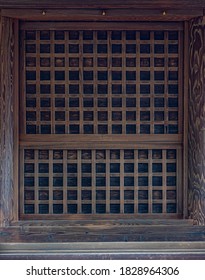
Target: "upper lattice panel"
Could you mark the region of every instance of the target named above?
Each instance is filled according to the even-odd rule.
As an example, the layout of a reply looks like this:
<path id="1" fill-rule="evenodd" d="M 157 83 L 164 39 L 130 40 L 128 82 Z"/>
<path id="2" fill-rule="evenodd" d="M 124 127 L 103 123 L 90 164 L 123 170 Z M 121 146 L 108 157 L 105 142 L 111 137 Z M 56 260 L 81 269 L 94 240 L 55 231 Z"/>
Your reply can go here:
<path id="1" fill-rule="evenodd" d="M 25 82 L 23 88 L 24 94 L 24 111 L 26 115 L 24 126 L 26 134 L 142 134 L 179 134 L 179 112 L 180 106 L 178 96 L 179 90 L 179 78 L 180 48 L 178 31 L 61 31 L 23 31 L 25 52 L 24 73 Z"/>

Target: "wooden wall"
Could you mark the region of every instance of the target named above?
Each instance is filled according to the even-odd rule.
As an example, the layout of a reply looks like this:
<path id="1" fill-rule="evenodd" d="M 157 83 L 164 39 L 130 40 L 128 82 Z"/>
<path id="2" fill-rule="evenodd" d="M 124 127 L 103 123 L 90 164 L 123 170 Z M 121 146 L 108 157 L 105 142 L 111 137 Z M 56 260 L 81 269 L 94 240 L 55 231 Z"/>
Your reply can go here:
<path id="1" fill-rule="evenodd" d="M 190 217 L 194 219 L 194 223 L 200 225 L 205 225 L 205 69 L 205 29 L 203 23 L 203 18 L 198 18 L 190 21 L 190 43 L 189 52 L 190 56 L 189 77 L 189 131 L 188 135 L 189 149 L 189 161 L 188 163 L 189 167 L 188 171 L 189 181 L 189 191 L 188 195 L 189 205 L 189 211 Z"/>
<path id="2" fill-rule="evenodd" d="M 14 21 L 11 19 L 3 17 L 0 17 L 0 136 L 1 134 L 0 143 L 0 225 L 5 226 L 9 225 L 10 221 L 13 220 L 13 207 L 14 203 L 13 198 L 13 153 L 14 141 L 13 134 L 14 136 L 13 113 L 13 97 L 14 89 L 13 85 L 14 81 Z"/>

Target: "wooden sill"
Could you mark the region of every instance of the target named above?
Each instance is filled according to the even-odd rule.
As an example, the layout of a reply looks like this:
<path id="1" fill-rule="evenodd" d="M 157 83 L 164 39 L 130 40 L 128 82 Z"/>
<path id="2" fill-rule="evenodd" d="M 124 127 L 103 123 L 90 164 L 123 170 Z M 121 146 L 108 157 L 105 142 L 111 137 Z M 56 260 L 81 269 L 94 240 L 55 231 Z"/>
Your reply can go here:
<path id="1" fill-rule="evenodd" d="M 31 243 L 33 244 L 25 243 L 22 244 L 18 243 L 12 243 L 0 244 L 1 251 L 0 255 L 0 259 L 70 259 L 74 260 L 85 259 L 157 259 L 204 259 L 205 255 L 205 242 L 133 242 L 128 243 L 124 242 L 102 243 L 96 242 L 91 244 L 89 243 L 82 242 L 78 243 L 37 243 Z"/>
<path id="2" fill-rule="evenodd" d="M 12 224 L 12 226 L 5 228 L 0 228 L 0 259 L 102 259 L 205 259 L 205 226 L 193 226 L 191 220 L 154 220 L 137 220 L 135 221 L 131 220 L 91 221 L 24 221 Z"/>
<path id="3" fill-rule="evenodd" d="M 83 242 L 87 242 L 91 243 L 96 242 L 141 242 L 176 241 L 180 242 L 187 241 L 205 241 L 205 226 L 193 226 L 191 220 L 175 220 L 165 221 L 155 220 L 155 222 L 147 221 L 144 222 L 140 221 L 127 220 L 109 221 L 93 221 L 73 221 L 69 222 L 63 221 L 27 221 L 16 223 L 9 227 L 5 228 L 0 228 L 0 243 L 17 243 L 15 242 L 24 243 L 52 243 L 71 242 L 76 243 Z"/>

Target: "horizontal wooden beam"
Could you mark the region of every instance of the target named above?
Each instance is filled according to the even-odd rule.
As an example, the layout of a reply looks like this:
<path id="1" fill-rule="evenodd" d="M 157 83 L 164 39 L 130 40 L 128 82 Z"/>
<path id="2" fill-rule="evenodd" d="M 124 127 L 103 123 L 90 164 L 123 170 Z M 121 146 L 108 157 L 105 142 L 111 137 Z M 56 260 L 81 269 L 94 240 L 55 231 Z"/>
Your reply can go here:
<path id="1" fill-rule="evenodd" d="M 41 252 L 45 255 L 63 252 L 64 254 L 77 253 L 81 252 L 84 253 L 90 253 L 94 254 L 101 253 L 109 253 L 114 254 L 122 252 L 127 253 L 137 253 L 139 254 L 151 252 L 156 254 L 165 253 L 175 253 L 177 252 L 186 253 L 194 251 L 200 252 L 205 254 L 205 243 L 201 242 L 197 242 L 186 244 L 189 242 L 179 242 L 181 243 L 173 242 L 166 242 L 162 244 L 161 242 L 130 242 L 128 243 L 124 242 L 120 243 L 116 242 L 108 243 L 100 243 L 94 242 L 91 247 L 89 243 L 80 242 L 78 243 L 56 243 L 52 244 L 46 243 L 20 244 L 16 243 L 12 244 L 1 244 L 1 254 L 6 251 L 9 252 L 15 251 L 18 252 L 18 251 L 22 253 L 25 252 L 29 253 L 29 249 L 33 253 Z"/>
<path id="2" fill-rule="evenodd" d="M 99 30 L 112 30 L 110 31 L 117 30 L 150 30 L 150 23 L 148 22 L 111 22 L 113 23 L 107 22 L 94 22 L 96 23 L 90 22 L 78 22 L 78 25 L 74 22 L 44 22 L 43 26 L 40 22 L 22 21 L 20 24 L 20 29 L 23 30 L 65 30 L 65 28 L 68 30 L 94 30 L 92 29 Z M 183 30 L 183 23 L 179 22 L 164 22 L 163 25 L 159 22 L 160 23 L 156 23 L 152 26 L 152 30 L 162 30 L 166 31 L 177 30 Z"/>
<path id="3" fill-rule="evenodd" d="M 2 9 L 2 16 L 20 19 L 25 20 L 36 20 L 47 21 L 51 20 L 72 21 L 126 21 L 178 21 L 187 20 L 194 17 L 203 16 L 203 9 L 195 8 L 190 10 L 184 9 L 163 9 L 159 8 L 155 9 L 139 9 L 133 8 L 121 9 L 117 8 L 113 9 L 105 9 L 100 8 L 96 9 Z"/>
<path id="4" fill-rule="evenodd" d="M 115 228 L 123 226 L 127 228 L 138 227 L 138 226 L 142 227 L 153 226 L 178 226 L 182 228 L 186 226 L 193 226 L 193 220 L 189 219 L 174 219 L 170 218 L 166 219 L 160 218 L 157 219 L 149 218 L 144 219 L 142 216 L 142 218 L 132 219 L 129 214 L 126 218 L 117 218 L 116 215 L 113 215 L 113 218 L 101 219 L 91 217 L 91 219 L 81 219 L 74 218 L 76 219 L 58 220 L 22 220 L 12 223 L 9 229 L 18 228 L 28 229 L 31 227 L 36 229 L 36 230 L 44 228 L 45 230 L 49 228 L 54 231 L 60 228 L 64 228 L 66 230 L 71 228 L 75 228 L 79 230 L 83 228 L 88 228 L 99 229 L 103 227 L 108 228 Z"/>
<path id="5" fill-rule="evenodd" d="M 132 219 L 133 221 L 137 219 L 137 218 L 142 219 L 145 217 L 143 214 L 105 214 L 103 217 L 103 214 L 52 214 L 46 214 L 42 215 L 36 214 L 21 214 L 20 216 L 20 220 L 25 220 L 29 221 L 38 220 L 55 220 L 55 221 L 59 220 L 63 220 L 67 221 L 72 220 L 82 220 L 90 219 L 99 221 L 100 220 L 110 220 L 115 219 L 116 221 L 120 219 Z M 165 220 L 172 219 L 181 219 L 183 215 L 174 213 L 172 214 L 163 214 L 163 216 L 160 212 L 160 214 L 146 214 L 146 217 L 148 217 L 148 219 L 159 219 L 161 218 Z"/>
<path id="6" fill-rule="evenodd" d="M 200 7 L 205 7 L 205 0 L 180 0 L 182 1 L 176 0 L 142 0 L 144 1 L 138 0 L 126 0 L 128 1 L 120 0 L 83 0 L 85 1 L 79 0 L 43 0 L 39 1 L 33 0 L 0 0 L 0 8 L 6 7 L 13 8 L 37 8 L 35 7 L 42 8 L 55 8 L 59 7 L 64 8 L 85 8 L 92 7 L 99 8 L 103 7 L 116 8 L 116 7 L 123 8 L 129 7 L 134 8 L 134 7 L 139 8 L 172 8 L 176 9 L 185 7 L 191 9 L 195 7 L 202 8 Z"/>
<path id="7" fill-rule="evenodd" d="M 180 147 L 182 142 L 182 136 L 181 134 L 173 136 L 167 135 L 159 135 L 151 134 L 148 141 L 147 135 L 135 135 L 131 136 L 121 135 L 114 135 L 110 136 L 104 135 L 96 135 L 93 137 L 89 135 L 44 135 L 42 138 L 42 135 L 31 135 L 33 136 L 25 135 L 20 135 L 20 146 L 23 148 L 46 147 L 47 149 L 52 148 L 74 148 L 78 149 L 85 148 L 124 148 L 122 149 L 130 147 L 133 148 L 138 148 L 145 147 L 148 145 L 166 148 L 173 147 L 173 143 L 174 144 Z"/>

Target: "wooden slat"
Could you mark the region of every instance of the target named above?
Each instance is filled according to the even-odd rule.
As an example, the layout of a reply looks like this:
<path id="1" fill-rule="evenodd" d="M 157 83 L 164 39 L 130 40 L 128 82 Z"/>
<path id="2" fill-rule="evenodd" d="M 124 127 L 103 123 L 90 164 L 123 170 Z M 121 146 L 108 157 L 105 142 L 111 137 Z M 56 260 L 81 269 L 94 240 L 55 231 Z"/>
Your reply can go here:
<path id="1" fill-rule="evenodd" d="M 138 50 L 136 53 L 136 73 L 137 71 L 136 76 L 136 92 L 139 93 L 140 93 L 140 74 L 139 76 L 140 70 L 140 53 Z M 136 119 L 139 123 L 140 117 L 140 99 L 138 98 L 136 105 Z M 140 32 L 136 32 L 136 43 L 139 48 L 140 45 Z M 140 127 L 141 126 L 137 125 L 136 130 L 136 131 L 140 136 Z"/>
<path id="2" fill-rule="evenodd" d="M 63 152 L 63 212 L 64 214 L 67 213 L 67 203 L 68 205 L 67 193 L 68 189 L 67 188 L 67 152 L 65 149 Z"/>
<path id="3" fill-rule="evenodd" d="M 148 192 L 148 197 L 147 201 L 148 205 L 148 213 L 151 214 L 152 214 L 153 210 L 152 212 L 153 205 L 152 192 L 153 188 L 152 183 L 152 174 L 153 176 L 152 169 L 152 150 L 149 150 L 148 153 L 148 162 L 147 160 L 148 168 L 148 184 L 147 188 Z"/>
<path id="4" fill-rule="evenodd" d="M 97 34 L 96 32 L 92 35 L 94 36 L 93 41 L 93 73 L 93 87 L 94 95 L 93 93 L 94 99 L 94 110 L 93 114 L 94 122 L 92 122 L 93 126 L 94 135 L 95 134 L 97 134 L 98 128 L 97 123 L 98 125 L 98 117 L 97 102 L 97 98 L 98 96 L 97 91 L 98 93 L 97 86 L 97 72 L 98 66 L 97 57 L 98 59 L 97 52 Z"/>
<path id="5" fill-rule="evenodd" d="M 19 135 L 21 134 L 25 134 L 26 132 L 26 118 L 25 114 L 26 100 L 25 80 L 25 66 L 26 68 L 25 59 L 25 41 L 24 39 L 25 35 L 25 31 L 21 30 L 23 31 L 20 31 L 20 36 L 19 41 L 20 39 L 19 46 L 19 51 L 21 59 L 20 61 L 19 59 L 20 65 L 19 66 L 20 71 L 19 75 L 20 79 L 19 88 L 20 92 L 19 101 L 22 101 L 20 102 L 19 103 L 19 110 L 21 118 L 19 120 Z"/>
<path id="6" fill-rule="evenodd" d="M 108 142 L 117 143 L 124 143 L 131 142 L 136 144 L 149 143 L 156 144 L 162 142 L 160 143 L 169 144 L 179 144 L 181 143 L 182 135 L 178 134 L 179 135 L 172 135 L 172 137 L 169 136 L 171 135 L 163 135 L 149 134 L 149 138 L 145 135 L 141 134 L 136 137 L 135 135 L 129 135 L 129 137 L 126 135 L 120 135 L 120 137 L 117 135 L 107 136 L 109 135 L 95 135 L 94 137 L 91 135 L 78 135 L 78 143 L 86 144 L 87 143 L 88 145 L 88 142 L 93 143 L 110 143 Z M 42 135 L 22 135 L 21 134 L 20 139 L 22 145 L 35 145 L 34 143 L 40 144 L 41 145 L 46 144 L 46 142 L 53 144 L 57 142 L 60 144 L 67 143 L 73 143 L 73 145 L 75 145 L 76 135 L 63 135 L 63 140 L 61 135 L 47 135 L 42 138 Z"/>
<path id="7" fill-rule="evenodd" d="M 15 34 L 16 29 L 14 20 L 8 18 L 0 17 L 0 44 L 1 42 L 0 65 L 0 135 L 1 133 L 0 142 L 0 195 L 1 199 L 0 214 L 0 225 L 4 226 L 8 226 L 11 220 L 16 220 L 18 215 L 16 207 L 19 203 L 15 202 L 17 193 L 14 189 L 14 182 L 17 183 L 17 178 L 14 179 L 14 174 L 17 175 L 17 167 L 14 168 L 13 163 L 14 152 L 17 156 L 17 150 L 14 151 L 17 147 L 19 141 L 15 142 L 14 135 L 17 136 L 18 125 L 14 127 L 14 119 L 18 112 L 16 108 L 14 113 L 13 111 L 14 105 L 14 94 L 16 91 L 14 84 L 17 79 L 16 74 L 18 60 L 15 56 L 17 51 L 16 41 L 17 37 Z M 15 102 L 18 100 L 15 96 Z"/>
<path id="8" fill-rule="evenodd" d="M 23 30 L 106 30 L 110 31 L 115 30 L 149 30 L 150 32 L 150 23 L 148 22 L 133 22 L 129 23 L 129 22 L 124 23 L 116 22 L 104 22 L 102 23 L 98 22 L 92 23 L 94 22 L 86 22 L 86 24 L 83 22 L 78 22 L 78 24 L 77 24 L 73 22 L 46 22 L 42 23 L 36 22 L 22 21 L 20 24 L 20 29 Z M 179 22 L 163 22 L 163 24 L 157 22 L 152 25 L 152 30 L 162 30 L 166 31 L 175 30 L 183 30 L 183 24 Z"/>
<path id="9" fill-rule="evenodd" d="M 106 214 L 110 213 L 110 155 L 109 150 L 106 150 Z"/>
<path id="10" fill-rule="evenodd" d="M 38 189 L 39 183 L 38 178 L 39 170 L 38 159 L 39 155 L 38 150 L 35 150 L 34 155 L 34 188 L 31 189 L 34 189 L 34 198 L 35 196 L 34 205 L 34 213 L 39 213 L 38 208 L 38 204 L 39 196 Z M 25 209 L 24 212 L 22 213 L 25 213 Z M 21 203 L 23 203 L 22 201 Z"/>
<path id="11" fill-rule="evenodd" d="M 112 65 L 111 45 L 111 31 L 108 31 L 108 36 L 107 45 L 108 51 L 107 55 L 108 63 L 108 85 L 107 83 L 108 89 L 108 132 L 111 132 L 112 118 L 112 79 L 111 75 Z"/>
<path id="12" fill-rule="evenodd" d="M 165 96 L 167 102 L 168 99 L 168 73 L 169 69 L 168 64 L 168 32 L 165 32 L 165 39 L 164 37 L 165 45 L 165 59 L 164 63 L 165 81 L 164 85 L 165 89 Z M 168 101 L 167 103 L 166 101 L 165 108 L 164 116 L 165 124 L 165 130 L 166 134 L 168 130 L 168 122 L 169 124 L 168 117 Z"/>
<path id="13" fill-rule="evenodd" d="M 155 111 L 154 104 L 154 95 L 155 97 L 154 85 L 155 81 L 154 76 L 154 71 L 156 68 L 154 66 L 154 57 L 156 57 L 156 55 L 154 53 L 154 34 L 153 32 L 149 35 L 151 36 L 150 41 L 150 46 L 151 50 L 150 57 L 150 67 L 145 69 L 146 70 L 148 69 L 150 72 L 150 133 L 153 134 L 154 134 L 154 109 Z M 166 81 L 166 76 L 165 79 Z"/>
<path id="14" fill-rule="evenodd" d="M 167 182 L 166 183 L 167 176 L 166 178 L 167 173 L 166 170 L 167 166 L 166 162 L 167 164 L 166 157 L 166 150 L 163 150 L 162 157 L 162 212 L 165 213 L 167 212 L 166 207 L 167 209 L 167 186 L 166 188 Z"/>
<path id="15" fill-rule="evenodd" d="M 183 170 L 182 168 L 183 176 L 183 191 L 184 195 L 183 196 L 183 208 L 184 218 L 188 217 L 188 188 L 188 132 L 188 119 L 189 101 L 188 103 L 189 95 L 188 97 L 189 91 L 189 74 L 190 76 L 189 67 L 189 62 L 187 58 L 189 54 L 189 44 L 186 42 L 190 42 L 189 32 L 189 28 L 188 23 L 185 23 L 184 30 L 184 76 L 183 78 L 182 76 L 184 88 L 183 86 L 184 96 L 182 101 L 183 103 L 183 114 L 184 112 L 183 121 Z"/>
<path id="16" fill-rule="evenodd" d="M 126 100 L 126 66 L 126 39 L 125 32 L 123 32 L 122 35 L 122 41 L 121 39 L 122 45 L 122 69 L 121 67 L 122 75 L 122 109 L 122 133 L 125 134 L 126 134 Z"/>
<path id="17" fill-rule="evenodd" d="M 185 189 L 183 176 L 179 175 L 183 173 L 184 164 L 183 159 L 184 161 L 184 156 L 183 149 L 179 148 L 177 150 L 177 159 L 176 163 L 177 167 L 176 173 L 177 179 L 177 183 L 176 188 L 177 196 L 176 200 L 177 204 L 177 212 L 183 213 L 183 218 L 185 219 L 189 218 L 186 216 L 188 215 L 187 210 L 187 199 L 188 193 L 187 184 Z M 187 176 L 187 174 L 183 175 L 186 176 Z"/>
<path id="18" fill-rule="evenodd" d="M 49 173 L 47 175 L 49 178 L 49 188 L 48 186 L 49 194 L 49 214 L 53 214 L 53 151 L 51 150 L 49 150 L 49 158 L 48 162 L 49 166 Z M 39 176 L 41 175 L 39 174 L 38 174 Z M 39 211 L 38 212 L 39 214 Z"/>
<path id="19" fill-rule="evenodd" d="M 65 51 L 65 66 L 62 70 L 69 69 L 69 46 L 68 42 L 69 40 L 68 36 L 68 32 L 66 32 L 64 33 L 65 39 L 64 43 Z M 69 115 L 68 102 L 66 102 L 65 107 L 65 133 L 68 133 L 69 129 Z M 68 72 L 66 76 L 65 74 L 65 97 L 68 98 L 69 94 L 69 77 Z"/>
<path id="20" fill-rule="evenodd" d="M 81 188 L 81 182 L 82 178 L 81 167 L 82 162 L 81 157 L 81 151 L 77 151 L 77 213 L 82 213 L 82 205 Z"/>
<path id="21" fill-rule="evenodd" d="M 90 219 L 97 220 L 124 219 L 142 219 L 146 217 L 146 219 L 181 219 L 183 215 L 177 214 L 147 214 L 145 215 L 141 214 L 142 215 L 136 214 L 110 214 L 106 213 L 108 214 L 74 214 L 76 215 L 71 214 L 61 215 L 63 214 L 48 215 L 44 214 L 42 215 L 26 214 L 21 214 L 20 217 L 23 220 L 57 220 L 82 220 L 86 220 Z"/>
<path id="22" fill-rule="evenodd" d="M 19 183 L 21 187 L 19 189 L 19 207 L 20 213 L 24 213 L 24 203 L 25 199 L 24 194 L 24 188 L 21 186 L 24 186 L 24 166 L 22 163 L 19 168 L 19 172 L 18 177 L 19 175 L 18 179 L 19 177 Z M 20 162 L 24 163 L 24 149 L 20 148 L 19 154 L 19 158 Z"/>
<path id="23" fill-rule="evenodd" d="M 56 42 L 54 37 L 54 33 L 53 31 L 50 35 L 51 37 L 49 41 L 50 45 L 50 59 L 51 67 L 49 68 L 50 72 L 50 82 L 49 82 L 51 89 L 51 125 L 51 133 L 54 134 L 55 132 L 55 109 L 56 111 L 55 104 L 55 87 L 54 83 L 55 79 L 55 70 L 59 69 L 55 67 L 54 56 L 55 58 L 55 51 L 54 47 Z M 40 70 L 44 70 L 42 67 Z M 41 54 L 40 54 L 41 56 L 43 55 Z"/>
<path id="24" fill-rule="evenodd" d="M 79 100 L 79 106 L 80 122 L 79 124 L 80 130 L 79 130 L 82 135 L 83 133 L 83 85 L 84 81 L 83 76 L 84 69 L 83 64 L 83 35 L 81 31 L 79 35 L 80 36 L 79 41 L 79 60 L 79 91 L 81 99 L 80 97 Z M 71 68 L 70 69 L 71 71 Z M 70 96 L 71 98 L 71 95 Z"/>
<path id="25" fill-rule="evenodd" d="M 91 197 L 92 209 L 92 213 L 96 213 L 96 151 L 94 150 L 92 150 L 92 156 L 91 167 L 92 165 L 91 170 L 92 168 L 91 173 L 91 182 L 92 186 L 91 189 L 91 193 L 92 199 Z"/>
<path id="26" fill-rule="evenodd" d="M 20 196 L 19 195 L 19 188 L 16 187 L 17 186 L 19 185 L 19 168 L 20 170 L 19 163 L 19 122 L 14 122 L 13 134 L 14 139 L 13 156 L 13 175 L 14 193 L 14 201 L 13 199 L 14 207 L 14 220 L 18 220 L 18 215 L 19 211 L 18 210 L 20 206 L 19 203 L 19 199 L 15 199 Z M 20 83 L 19 81 L 20 77 L 19 72 L 19 25 L 18 21 L 15 21 L 14 24 L 14 77 L 14 85 L 15 83 L 14 92 L 14 96 L 13 100 L 14 104 L 13 109 L 14 120 L 19 118 L 19 87 Z"/>
<path id="27" fill-rule="evenodd" d="M 120 193 L 120 213 L 124 214 L 124 207 L 125 203 L 124 198 L 124 189 L 125 191 L 124 182 L 124 175 L 125 177 L 124 172 L 124 151 L 122 150 L 120 150 L 120 161 L 119 159 L 120 165 L 120 191 L 119 189 Z"/>

